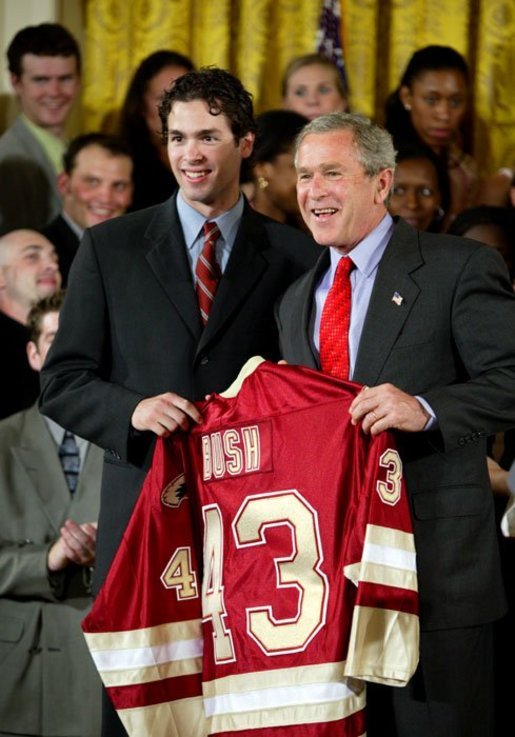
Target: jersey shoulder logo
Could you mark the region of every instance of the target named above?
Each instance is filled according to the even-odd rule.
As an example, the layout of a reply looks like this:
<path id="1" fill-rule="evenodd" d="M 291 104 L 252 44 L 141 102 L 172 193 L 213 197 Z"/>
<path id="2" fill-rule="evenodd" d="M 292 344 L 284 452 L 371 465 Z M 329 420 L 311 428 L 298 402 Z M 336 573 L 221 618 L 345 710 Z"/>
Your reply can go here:
<path id="1" fill-rule="evenodd" d="M 184 474 L 180 474 L 169 483 L 167 485 L 163 490 L 161 494 L 161 501 L 164 506 L 174 508 L 178 508 L 187 494 L 187 489 Z"/>

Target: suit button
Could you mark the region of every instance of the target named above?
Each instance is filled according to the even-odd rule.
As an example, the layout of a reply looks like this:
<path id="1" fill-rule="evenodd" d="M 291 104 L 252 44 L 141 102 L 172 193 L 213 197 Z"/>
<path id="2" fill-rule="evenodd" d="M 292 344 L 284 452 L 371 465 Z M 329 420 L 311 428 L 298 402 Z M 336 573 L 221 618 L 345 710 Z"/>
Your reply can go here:
<path id="1" fill-rule="evenodd" d="M 458 441 L 458 445 L 460 446 L 464 446 L 466 443 L 467 442 L 466 439 L 462 437 Z"/>
<path id="2" fill-rule="evenodd" d="M 209 362 L 209 358 L 205 355 L 203 355 L 200 360 L 200 365 L 207 365 Z"/>

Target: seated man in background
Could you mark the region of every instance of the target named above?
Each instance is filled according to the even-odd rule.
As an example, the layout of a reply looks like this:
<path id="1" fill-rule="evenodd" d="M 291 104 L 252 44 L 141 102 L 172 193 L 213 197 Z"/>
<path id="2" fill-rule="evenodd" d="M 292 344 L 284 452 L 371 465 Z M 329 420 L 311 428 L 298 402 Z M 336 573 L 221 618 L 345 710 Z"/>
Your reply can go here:
<path id="1" fill-rule="evenodd" d="M 56 184 L 56 176 L 61 170 L 65 145 L 66 123 L 80 88 L 80 52 L 77 42 L 65 28 L 58 24 L 45 23 L 37 26 L 28 26 L 17 33 L 7 49 L 7 58 L 12 86 L 20 106 L 20 114 L 0 138 L 0 180 L 5 185 L 0 188 L 0 234 L 19 228 L 41 228 L 59 213 L 60 199 Z"/>
<path id="2" fill-rule="evenodd" d="M 100 721 L 100 683 L 83 639 L 80 623 L 90 608 L 89 577 L 95 558 L 96 524 L 99 503 L 102 456 L 101 450 L 74 436 L 43 416 L 35 405 L 0 422 L 0 655 L 2 662 L 2 685 L 0 689 L 0 735 L 74 735 L 78 737 L 98 737 Z M 58 292 L 39 301 L 29 312 L 30 341 L 26 346 L 29 363 L 36 372 L 40 370 L 57 329 L 63 293 Z"/>
<path id="3" fill-rule="evenodd" d="M 0 419 L 26 408 L 35 401 L 39 393 L 39 375 L 31 368 L 27 359 L 26 348 L 28 333 L 26 326 L 30 308 L 37 300 L 51 295 L 59 289 L 61 281 L 56 251 L 51 243 L 40 233 L 29 230 L 17 230 L 0 237 L 0 340 L 4 353 L 2 370 L 3 386 L 0 395 Z"/>
<path id="4" fill-rule="evenodd" d="M 133 186 L 132 181 L 133 164 L 128 148 L 117 138 L 100 133 L 90 133 L 79 136 L 72 140 L 63 158 L 64 170 L 58 177 L 58 188 L 62 198 L 62 209 L 59 215 L 42 230 L 56 248 L 64 287 L 66 286 L 70 267 L 85 229 L 124 213 L 131 203 Z"/>

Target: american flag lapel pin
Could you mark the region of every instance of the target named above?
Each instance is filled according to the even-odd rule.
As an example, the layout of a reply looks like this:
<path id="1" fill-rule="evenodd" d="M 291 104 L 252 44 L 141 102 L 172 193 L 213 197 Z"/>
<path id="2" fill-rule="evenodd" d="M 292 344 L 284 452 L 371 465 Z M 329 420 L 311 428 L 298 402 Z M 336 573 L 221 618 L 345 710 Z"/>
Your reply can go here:
<path id="1" fill-rule="evenodd" d="M 392 302 L 394 302 L 397 306 L 401 306 L 402 302 L 403 304 L 404 298 L 398 293 L 400 292 L 395 291 L 392 297 Z"/>

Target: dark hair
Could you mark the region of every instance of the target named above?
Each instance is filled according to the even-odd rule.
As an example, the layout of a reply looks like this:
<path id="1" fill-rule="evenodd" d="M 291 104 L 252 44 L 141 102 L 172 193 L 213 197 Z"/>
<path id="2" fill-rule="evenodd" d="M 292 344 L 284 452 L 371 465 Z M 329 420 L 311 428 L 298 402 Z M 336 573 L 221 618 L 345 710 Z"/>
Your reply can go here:
<path id="1" fill-rule="evenodd" d="M 458 213 L 448 229 L 448 233 L 461 236 L 465 236 L 471 228 L 482 225 L 487 225 L 492 226 L 501 230 L 506 240 L 506 249 L 503 249 L 502 255 L 507 265 L 512 279 L 515 274 L 515 213 L 510 207 L 483 205 L 478 205 L 464 210 Z"/>
<path id="2" fill-rule="evenodd" d="M 225 70 L 214 67 L 204 67 L 197 71 L 191 71 L 174 81 L 171 87 L 164 95 L 159 111 L 162 124 L 163 137 L 166 141 L 168 130 L 168 117 L 175 103 L 197 100 L 205 101 L 212 115 L 225 115 L 228 120 L 236 143 L 249 132 L 255 131 L 256 126 L 253 114 L 252 96 L 244 87 L 239 79 Z"/>
<path id="3" fill-rule="evenodd" d="M 479 205 L 464 210 L 457 214 L 449 229 L 449 233 L 457 235 L 464 235 L 469 229 L 478 225 L 495 225 L 507 229 L 513 227 L 513 215 L 510 209 L 502 206 Z"/>
<path id="4" fill-rule="evenodd" d="M 66 173 L 70 175 L 75 166 L 78 154 L 84 149 L 94 145 L 99 146 L 112 156 L 122 156 L 131 157 L 131 153 L 127 145 L 118 137 L 98 132 L 93 132 L 78 136 L 71 140 L 63 156 L 63 168 Z"/>
<path id="5" fill-rule="evenodd" d="M 120 117 L 120 131 L 123 138 L 129 142 L 137 141 L 142 134 L 148 138 L 149 134 L 144 113 L 144 98 L 150 81 L 166 67 L 180 67 L 192 72 L 194 68 L 193 62 L 186 56 L 171 50 L 158 50 L 143 59 L 135 71 L 127 89 Z"/>
<path id="6" fill-rule="evenodd" d="M 337 65 L 333 61 L 322 54 L 313 53 L 292 58 L 288 64 L 283 74 L 281 85 L 281 93 L 283 98 L 286 96 L 288 84 L 292 75 L 300 69 L 309 66 L 319 65 L 332 70 L 335 74 L 335 80 L 339 93 L 343 98 L 347 98 L 348 94 L 347 83 L 342 77 Z"/>
<path id="7" fill-rule="evenodd" d="M 412 55 L 401 78 L 399 86 L 388 98 L 385 109 L 385 126 L 392 135 L 397 146 L 403 141 L 418 141 L 418 136 L 412 124 L 410 115 L 402 103 L 400 97 L 400 88 L 405 86 L 411 89 L 414 81 L 427 71 L 444 70 L 456 70 L 462 73 L 467 85 L 469 81 L 469 71 L 467 63 L 463 56 L 453 48 L 447 46 L 431 45 L 420 49 Z"/>
<path id="8" fill-rule="evenodd" d="M 430 161 L 435 168 L 441 199 L 441 207 L 445 213 L 449 211 L 451 200 L 451 195 L 449 175 L 447 168 L 443 160 L 429 147 L 421 143 L 415 142 L 400 145 L 397 151 L 397 155 L 396 159 L 397 165 L 407 160 L 418 159 L 426 159 Z"/>
<path id="9" fill-rule="evenodd" d="M 288 152 L 294 145 L 297 134 L 309 120 L 304 116 L 294 111 L 278 109 L 274 109 L 262 113 L 256 117 L 256 138 L 252 154 L 249 158 L 243 160 L 239 179 L 242 183 L 252 181 L 252 169 L 256 163 L 265 162 L 272 162 L 278 155 Z"/>
<path id="10" fill-rule="evenodd" d="M 252 160 L 260 162 L 272 161 L 277 156 L 290 150 L 298 133 L 309 121 L 306 117 L 296 112 L 287 110 L 270 110 L 256 116 L 256 138 Z"/>
<path id="11" fill-rule="evenodd" d="M 401 86 L 406 86 L 411 87 L 413 81 L 423 73 L 429 71 L 455 69 L 461 71 L 468 83 L 469 72 L 467 63 L 462 55 L 452 47 L 436 45 L 431 45 L 417 50 L 412 56 L 408 63 L 400 82 Z"/>
<path id="12" fill-rule="evenodd" d="M 27 321 L 27 326 L 29 333 L 29 340 L 35 343 L 39 340 L 42 330 L 42 322 L 46 314 L 54 312 L 60 312 L 64 298 L 65 290 L 59 290 L 54 293 L 39 300 L 32 306 L 28 314 Z"/>
<path id="13" fill-rule="evenodd" d="M 52 23 L 43 23 L 36 26 L 28 26 L 20 30 L 14 37 L 8 47 L 7 52 L 8 65 L 9 71 L 17 77 L 22 75 L 22 57 L 29 53 L 39 56 L 64 57 L 75 57 L 77 61 L 77 72 L 81 72 L 81 53 L 77 42 L 68 30 L 60 24 Z"/>

